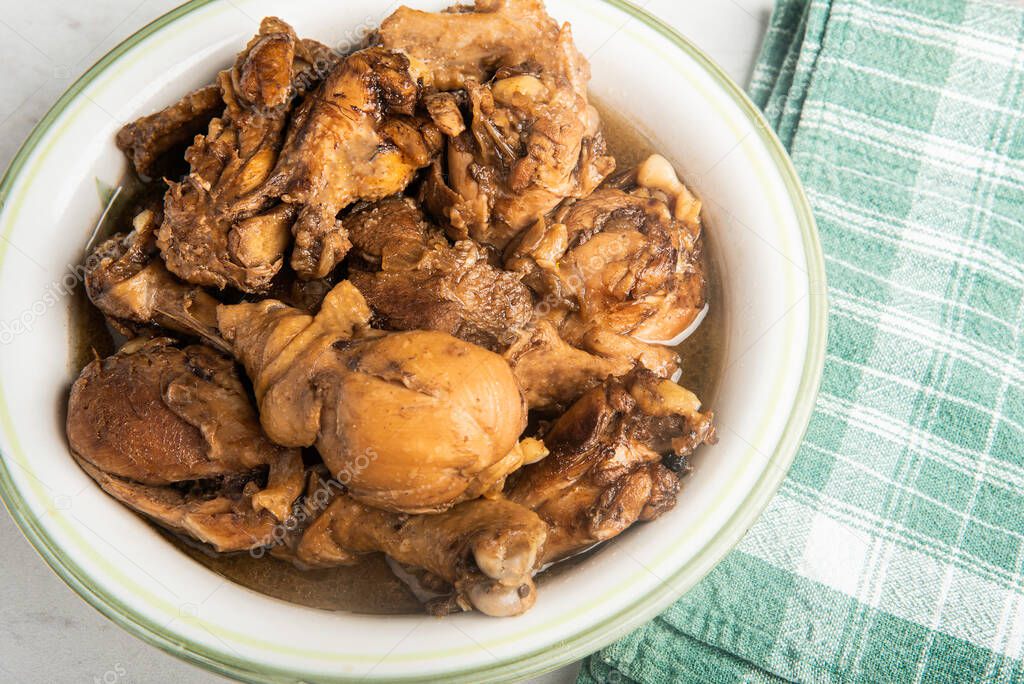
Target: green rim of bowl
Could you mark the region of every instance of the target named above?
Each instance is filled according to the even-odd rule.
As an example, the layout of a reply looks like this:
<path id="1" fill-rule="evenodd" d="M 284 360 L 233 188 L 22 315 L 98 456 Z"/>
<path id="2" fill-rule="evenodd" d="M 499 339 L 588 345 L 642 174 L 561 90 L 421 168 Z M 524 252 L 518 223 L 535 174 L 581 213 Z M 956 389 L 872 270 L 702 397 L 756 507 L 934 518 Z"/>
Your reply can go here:
<path id="1" fill-rule="evenodd" d="M 732 549 L 760 515 L 781 485 L 806 431 L 816 399 L 824 363 L 827 315 L 824 260 L 813 215 L 791 160 L 755 105 L 718 65 L 680 33 L 627 0 L 602 0 L 662 35 L 701 66 L 733 100 L 755 128 L 781 174 L 800 226 L 810 288 L 807 348 L 804 367 L 791 414 L 765 470 L 740 507 L 700 551 L 657 588 L 624 610 L 550 647 L 511 660 L 444 674 L 447 679 L 462 681 L 532 676 L 569 664 L 614 641 L 655 616 L 701 579 Z M 240 658 L 185 640 L 176 640 L 117 599 L 94 589 L 86 572 L 62 556 L 60 548 L 47 536 L 14 486 L 5 457 L 0 459 L 0 497 L 25 536 L 54 572 L 96 610 L 137 637 L 173 655 L 220 674 L 251 681 L 293 681 L 298 673 L 265 668 Z M 54 104 L 21 147 L 0 182 L 0 207 L 4 204 L 21 171 L 55 121 L 89 84 L 124 54 L 155 33 L 184 16 L 218 0 L 192 0 L 153 21 L 114 48 L 89 69 Z M 435 677 L 414 676 L 394 681 L 429 681 Z M 370 677 L 337 677 L 332 681 L 351 681 Z"/>

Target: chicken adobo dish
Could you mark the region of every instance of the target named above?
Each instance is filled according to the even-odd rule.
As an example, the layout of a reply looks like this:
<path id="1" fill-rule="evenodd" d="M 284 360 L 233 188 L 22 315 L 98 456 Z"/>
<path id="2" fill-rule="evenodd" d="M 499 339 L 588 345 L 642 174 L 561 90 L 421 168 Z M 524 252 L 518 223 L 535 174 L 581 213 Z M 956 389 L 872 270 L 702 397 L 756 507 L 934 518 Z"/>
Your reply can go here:
<path id="1" fill-rule="evenodd" d="M 713 303 L 700 203 L 663 156 L 618 152 L 605 115 L 588 96 L 589 67 L 569 29 L 548 16 L 541 0 L 477 0 L 436 14 L 400 7 L 355 49 L 344 52 L 301 37 L 283 20 L 270 17 L 216 81 L 124 127 L 117 136 L 139 190 L 123 203 L 114 228 L 89 247 L 84 290 L 114 345 L 95 345 L 69 393 L 66 429 L 72 453 L 83 470 L 108 494 L 151 521 L 204 563 L 244 583 L 308 604 L 337 607 L 326 595 L 380 583 L 393 611 L 421 609 L 437 615 L 473 610 L 494 616 L 520 615 L 537 601 L 537 582 L 575 556 L 673 508 L 696 448 L 715 442 L 715 421 L 687 380 L 710 372 L 696 344 Z M 330 574 L 356 567 L 374 569 L 368 576 Z"/>

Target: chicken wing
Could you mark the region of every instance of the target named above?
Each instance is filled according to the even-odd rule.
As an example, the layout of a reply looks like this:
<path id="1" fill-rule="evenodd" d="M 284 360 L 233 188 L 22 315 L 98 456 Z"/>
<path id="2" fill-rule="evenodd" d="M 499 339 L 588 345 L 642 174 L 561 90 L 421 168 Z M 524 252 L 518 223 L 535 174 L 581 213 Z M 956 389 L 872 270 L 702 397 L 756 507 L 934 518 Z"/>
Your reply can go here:
<path id="1" fill-rule="evenodd" d="M 540 563 L 548 528 L 536 514 L 524 507 L 503 499 L 478 499 L 459 504 L 445 512 L 431 515 L 404 515 L 365 506 L 345 493 L 335 498 L 324 511 L 303 533 L 295 552 L 298 561 L 312 567 L 350 564 L 366 553 L 383 552 L 400 564 L 425 572 L 446 584 L 451 598 L 433 601 L 428 608 L 437 611 L 475 608 L 488 615 L 501 616 L 517 615 L 529 609 L 535 601 L 536 591 L 532 578 Z"/>

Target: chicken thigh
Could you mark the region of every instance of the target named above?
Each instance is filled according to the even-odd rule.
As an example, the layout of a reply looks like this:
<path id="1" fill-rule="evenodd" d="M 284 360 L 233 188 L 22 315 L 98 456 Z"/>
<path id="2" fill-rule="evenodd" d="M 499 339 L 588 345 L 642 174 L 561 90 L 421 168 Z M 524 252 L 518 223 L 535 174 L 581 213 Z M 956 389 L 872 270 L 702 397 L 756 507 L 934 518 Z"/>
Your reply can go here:
<path id="1" fill-rule="evenodd" d="M 112 496 L 165 526 L 212 545 L 218 551 L 239 551 L 269 544 L 274 526 L 287 518 L 304 485 L 304 470 L 300 451 L 274 445 L 261 432 L 257 417 L 231 360 L 204 346 L 175 347 L 169 339 L 129 341 L 116 355 L 89 363 L 74 384 L 68 404 L 67 433 L 71 448 L 84 469 Z"/>

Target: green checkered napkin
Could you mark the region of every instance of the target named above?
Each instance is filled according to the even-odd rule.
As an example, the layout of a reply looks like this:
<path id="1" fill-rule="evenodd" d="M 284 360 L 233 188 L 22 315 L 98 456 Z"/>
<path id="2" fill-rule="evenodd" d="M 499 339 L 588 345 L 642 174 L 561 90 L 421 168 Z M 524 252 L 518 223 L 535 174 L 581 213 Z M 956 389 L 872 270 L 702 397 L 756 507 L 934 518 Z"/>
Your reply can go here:
<path id="1" fill-rule="evenodd" d="M 780 0 L 750 90 L 789 149 L 815 211 L 824 248 L 830 291 L 830 329 L 823 385 L 807 437 L 779 494 L 740 544 L 707 578 L 655 621 L 586 661 L 579 681 L 1023 682 L 1024 678 L 1024 218 L 1024 5 L 966 0 Z"/>

